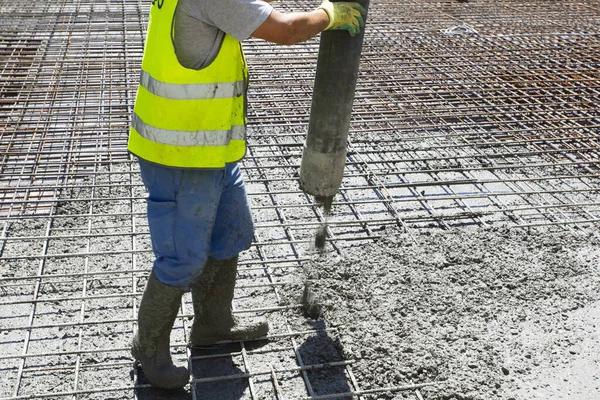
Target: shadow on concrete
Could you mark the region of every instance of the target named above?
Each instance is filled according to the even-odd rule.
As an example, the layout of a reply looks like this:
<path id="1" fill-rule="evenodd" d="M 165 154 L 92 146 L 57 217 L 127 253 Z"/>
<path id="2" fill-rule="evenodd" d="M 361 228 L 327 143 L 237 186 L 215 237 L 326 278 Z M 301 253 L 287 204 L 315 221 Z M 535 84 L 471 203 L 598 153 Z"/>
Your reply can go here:
<path id="1" fill-rule="evenodd" d="M 217 345 L 190 349 L 193 358 L 191 375 L 194 380 L 241 375 L 239 378 L 200 382 L 177 391 L 159 389 L 152 387 L 135 389 L 137 398 L 141 400 L 182 400 L 192 399 L 191 387 L 195 392 L 196 398 L 200 400 L 238 400 L 248 395 L 248 378 L 242 376 L 245 372 L 237 366 L 242 362 L 239 358 L 235 360 L 231 353 L 237 353 L 241 351 L 240 343 L 228 343 Z M 339 339 L 330 337 L 327 333 L 324 321 L 312 321 L 311 326 L 317 331 L 316 335 L 310 336 L 297 348 L 304 365 L 326 364 L 343 360 Z M 348 399 L 341 394 L 350 393 L 352 389 L 344 366 L 329 366 L 306 371 L 315 395 L 330 395 L 332 399 Z M 136 385 L 144 385 L 148 383 L 141 368 L 136 368 L 137 380 Z M 246 350 L 251 350 L 263 346 L 267 341 L 246 342 Z M 334 396 L 340 393 L 340 397 Z"/>
<path id="2" fill-rule="evenodd" d="M 217 377 L 225 377 L 243 374 L 245 372 L 236 366 L 236 362 L 230 354 L 241 351 L 241 347 L 239 343 L 228 343 L 200 348 L 192 348 L 192 357 L 202 357 L 220 355 L 224 355 L 218 357 L 202 358 L 193 360 L 192 375 L 193 379 L 201 379 Z M 200 400 L 238 400 L 242 398 L 248 386 L 248 378 L 237 378 L 207 382 L 199 382 L 195 384 L 196 398 Z"/>
<path id="3" fill-rule="evenodd" d="M 299 353 L 305 365 L 323 364 L 335 362 L 344 360 L 341 351 L 342 347 L 338 338 L 333 338 L 329 336 L 325 330 L 326 326 L 324 321 L 312 321 L 311 326 L 319 332 L 314 336 L 308 337 L 298 348 Z M 344 366 L 331 366 L 307 371 L 307 375 L 313 389 L 315 395 L 331 395 L 347 393 L 352 390 Z M 338 398 L 333 396 L 332 399 L 337 399 L 348 398 L 348 396 L 341 396 Z"/>
<path id="4" fill-rule="evenodd" d="M 248 379 L 242 377 L 233 379 L 224 379 L 193 384 L 179 390 L 166 390 L 153 387 L 139 388 L 134 391 L 139 400 L 185 400 L 193 398 L 191 390 L 195 390 L 195 398 L 199 400 L 238 400 L 244 397 L 244 393 L 248 387 Z M 239 343 L 229 343 L 191 349 L 192 362 L 191 379 L 201 379 L 232 376 L 245 373 L 236 364 L 233 357 L 229 354 L 242 351 Z M 144 375 L 142 367 L 136 366 L 137 385 L 145 385 L 149 383 Z M 223 355 L 216 357 L 210 356 Z"/>

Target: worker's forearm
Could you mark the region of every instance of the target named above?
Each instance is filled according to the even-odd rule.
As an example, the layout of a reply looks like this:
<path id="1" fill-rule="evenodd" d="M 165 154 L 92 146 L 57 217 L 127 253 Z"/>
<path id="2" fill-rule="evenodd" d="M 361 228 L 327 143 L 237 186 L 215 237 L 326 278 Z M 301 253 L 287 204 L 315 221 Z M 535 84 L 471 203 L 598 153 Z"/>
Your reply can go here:
<path id="1" fill-rule="evenodd" d="M 287 45 L 302 42 L 311 38 L 327 28 L 329 21 L 328 13 L 320 9 L 309 12 L 303 12 L 281 13 L 274 9 L 269 18 L 251 35 L 274 43 Z"/>
<path id="2" fill-rule="evenodd" d="M 329 22 L 329 18 L 327 14 L 324 10 L 318 9 L 310 12 L 286 14 L 291 20 L 289 24 L 289 42 L 284 44 L 293 44 L 303 42 L 313 37 L 327 28 Z"/>

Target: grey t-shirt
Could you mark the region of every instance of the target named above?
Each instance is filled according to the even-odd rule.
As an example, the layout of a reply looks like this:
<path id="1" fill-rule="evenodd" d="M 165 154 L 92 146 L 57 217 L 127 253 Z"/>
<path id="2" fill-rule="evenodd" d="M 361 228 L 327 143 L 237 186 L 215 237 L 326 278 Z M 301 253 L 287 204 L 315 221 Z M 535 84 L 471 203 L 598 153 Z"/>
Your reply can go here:
<path id="1" fill-rule="evenodd" d="M 179 0 L 175 14 L 173 43 L 178 60 L 184 67 L 197 70 L 205 67 L 211 63 L 218 53 L 225 32 L 239 41 L 245 40 L 266 20 L 272 11 L 272 6 L 261 0 Z"/>

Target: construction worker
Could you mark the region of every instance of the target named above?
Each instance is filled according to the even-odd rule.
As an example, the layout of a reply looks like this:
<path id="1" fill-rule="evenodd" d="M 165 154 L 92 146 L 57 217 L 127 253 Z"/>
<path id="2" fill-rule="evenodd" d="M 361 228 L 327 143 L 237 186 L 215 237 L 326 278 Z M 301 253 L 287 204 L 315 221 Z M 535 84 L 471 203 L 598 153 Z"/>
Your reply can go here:
<path id="1" fill-rule="evenodd" d="M 292 44 L 306 40 L 327 29 L 346 30 L 353 36 L 360 31 L 365 11 L 358 3 L 332 3 L 326 0 L 312 12 L 281 13 L 262 0 L 153 0 L 151 9 L 140 78 L 130 131 L 128 150 L 138 157 L 142 180 L 148 191 L 147 210 L 153 251 L 156 257 L 139 307 L 138 328 L 132 344 L 132 355 L 139 362 L 150 384 L 163 388 L 181 388 L 189 382 L 188 369 L 173 364 L 169 348 L 171 332 L 184 292 L 191 291 L 194 311 L 194 319 L 189 341 L 191 346 L 209 345 L 222 340 L 248 340 L 264 337 L 268 332 L 267 320 L 243 321 L 232 315 L 231 310 L 239 253 L 250 246 L 253 235 L 253 224 L 244 183 L 237 163 L 246 154 L 246 96 L 248 73 L 240 42 L 250 36 L 281 44 Z"/>

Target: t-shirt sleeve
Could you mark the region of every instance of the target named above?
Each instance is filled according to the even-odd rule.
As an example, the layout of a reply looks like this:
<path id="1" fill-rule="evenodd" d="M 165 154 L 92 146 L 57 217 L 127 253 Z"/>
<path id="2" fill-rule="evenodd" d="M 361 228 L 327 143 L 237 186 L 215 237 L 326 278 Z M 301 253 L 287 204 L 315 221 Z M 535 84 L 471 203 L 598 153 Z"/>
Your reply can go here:
<path id="1" fill-rule="evenodd" d="M 249 37 L 269 16 L 273 9 L 271 5 L 261 0 L 196 0 L 193 2 L 195 10 L 187 9 L 187 11 L 196 18 L 206 23 L 216 27 L 238 40 L 242 41 Z M 188 7 L 192 4 L 188 3 Z"/>

